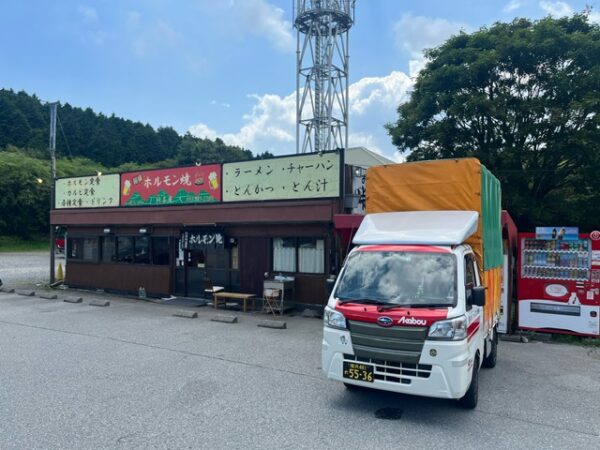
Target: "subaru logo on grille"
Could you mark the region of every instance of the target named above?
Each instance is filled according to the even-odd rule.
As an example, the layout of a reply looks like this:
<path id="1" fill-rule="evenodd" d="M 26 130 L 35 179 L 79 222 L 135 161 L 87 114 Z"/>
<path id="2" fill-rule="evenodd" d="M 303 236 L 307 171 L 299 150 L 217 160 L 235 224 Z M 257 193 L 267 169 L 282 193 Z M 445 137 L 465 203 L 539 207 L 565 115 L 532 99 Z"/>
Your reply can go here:
<path id="1" fill-rule="evenodd" d="M 377 322 L 380 326 L 387 327 L 391 326 L 393 323 L 393 321 L 390 317 L 384 316 L 377 318 Z"/>

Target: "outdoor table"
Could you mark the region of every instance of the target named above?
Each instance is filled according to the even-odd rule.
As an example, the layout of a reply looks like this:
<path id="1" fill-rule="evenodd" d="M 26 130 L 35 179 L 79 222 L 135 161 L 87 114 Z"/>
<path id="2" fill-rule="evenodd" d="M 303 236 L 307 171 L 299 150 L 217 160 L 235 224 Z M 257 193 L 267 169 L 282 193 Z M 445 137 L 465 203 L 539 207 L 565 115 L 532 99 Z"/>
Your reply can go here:
<path id="1" fill-rule="evenodd" d="M 247 301 L 252 299 L 252 304 L 254 308 L 254 303 L 255 295 L 246 293 L 238 293 L 230 292 L 220 291 L 213 294 L 214 299 L 214 308 L 217 309 L 218 307 L 218 303 L 219 299 L 223 299 L 240 300 L 243 302 L 243 311 L 246 312 Z"/>

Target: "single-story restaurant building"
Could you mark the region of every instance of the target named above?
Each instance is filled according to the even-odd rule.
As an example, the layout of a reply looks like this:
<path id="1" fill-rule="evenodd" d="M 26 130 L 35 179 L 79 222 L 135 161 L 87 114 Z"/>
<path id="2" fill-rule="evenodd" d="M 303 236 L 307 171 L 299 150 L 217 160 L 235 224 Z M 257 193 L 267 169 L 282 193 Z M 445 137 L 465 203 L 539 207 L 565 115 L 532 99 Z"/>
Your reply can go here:
<path id="1" fill-rule="evenodd" d="M 250 293 L 262 298 L 265 280 L 272 280 L 277 276 L 287 276 L 293 282 L 287 283 L 285 296 L 296 303 L 323 306 L 327 298 L 326 278 L 337 273 L 348 249 L 347 230 L 334 226 L 344 214 L 360 214 L 363 206 L 364 172 L 370 166 L 393 162 L 362 147 L 352 149 L 238 162 L 60 179 L 55 184 L 55 207 L 51 213 L 51 223 L 66 229 L 66 284 L 73 287 L 137 294 L 141 286 L 149 296 L 170 296 L 201 297 L 209 285 L 222 286 L 228 291 Z"/>

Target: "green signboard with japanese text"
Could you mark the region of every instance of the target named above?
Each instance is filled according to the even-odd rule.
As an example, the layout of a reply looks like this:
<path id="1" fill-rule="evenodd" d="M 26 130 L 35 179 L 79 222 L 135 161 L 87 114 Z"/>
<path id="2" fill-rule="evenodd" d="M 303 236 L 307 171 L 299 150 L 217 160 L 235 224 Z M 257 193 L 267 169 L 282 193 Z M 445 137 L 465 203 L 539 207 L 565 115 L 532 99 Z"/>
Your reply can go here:
<path id="1" fill-rule="evenodd" d="M 315 153 L 286 157 L 224 164 L 222 173 L 223 185 L 222 197 L 224 202 L 273 200 L 321 198 L 340 197 L 340 179 L 342 159 L 339 152 L 326 152 L 321 154 Z"/>
<path id="2" fill-rule="evenodd" d="M 55 183 L 55 209 L 74 208 L 86 208 L 119 207 L 119 200 L 120 174 L 110 174 L 106 175 L 79 177 L 58 179 Z"/>

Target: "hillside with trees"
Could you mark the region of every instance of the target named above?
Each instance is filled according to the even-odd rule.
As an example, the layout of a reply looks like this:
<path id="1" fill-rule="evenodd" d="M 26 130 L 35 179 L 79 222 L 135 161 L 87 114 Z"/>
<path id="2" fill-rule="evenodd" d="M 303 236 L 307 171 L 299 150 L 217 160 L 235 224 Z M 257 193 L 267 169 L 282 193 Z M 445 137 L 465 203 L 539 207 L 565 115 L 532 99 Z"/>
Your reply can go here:
<path id="1" fill-rule="evenodd" d="M 151 126 L 112 115 L 108 117 L 89 108 L 84 109 L 65 104 L 58 107 L 57 139 L 57 177 L 93 174 L 99 172 L 119 172 L 150 168 L 162 168 L 203 163 L 237 161 L 274 156 L 268 152 L 255 155 L 250 150 L 227 145 L 219 138 L 214 140 L 197 138 L 188 133 L 182 136 L 170 127 L 161 127 L 156 130 Z M 49 107 L 34 95 L 0 88 L 0 235 L 17 236 L 27 238 L 46 234 L 49 227 L 50 177 L 50 155 L 48 150 L 49 132 Z"/>

